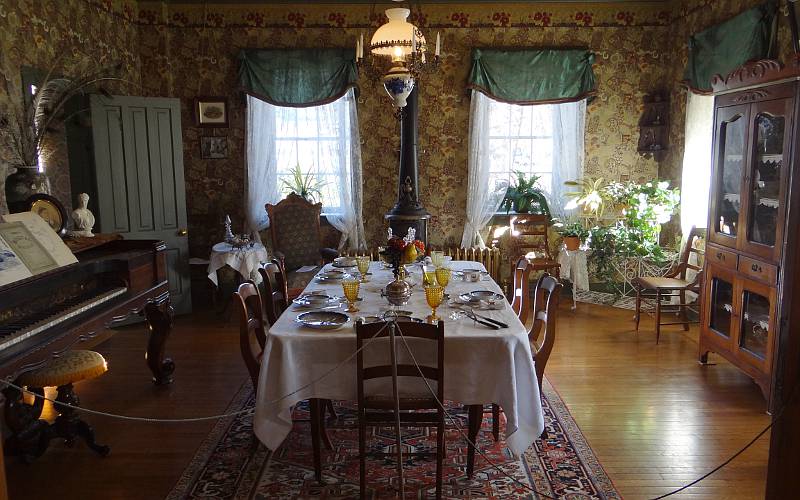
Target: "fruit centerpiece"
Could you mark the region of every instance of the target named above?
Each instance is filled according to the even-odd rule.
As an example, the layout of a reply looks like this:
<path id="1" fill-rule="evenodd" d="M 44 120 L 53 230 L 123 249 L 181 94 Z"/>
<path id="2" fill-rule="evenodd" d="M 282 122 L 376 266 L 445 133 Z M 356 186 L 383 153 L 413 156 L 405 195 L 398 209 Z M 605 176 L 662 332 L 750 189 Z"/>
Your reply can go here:
<path id="1" fill-rule="evenodd" d="M 396 278 L 403 265 L 413 263 L 425 256 L 425 246 L 422 241 L 415 239 L 415 228 L 409 228 L 406 236 L 402 238 L 393 234 L 392 229 L 389 227 L 387 245 L 380 253 L 383 260 L 391 265 Z"/>

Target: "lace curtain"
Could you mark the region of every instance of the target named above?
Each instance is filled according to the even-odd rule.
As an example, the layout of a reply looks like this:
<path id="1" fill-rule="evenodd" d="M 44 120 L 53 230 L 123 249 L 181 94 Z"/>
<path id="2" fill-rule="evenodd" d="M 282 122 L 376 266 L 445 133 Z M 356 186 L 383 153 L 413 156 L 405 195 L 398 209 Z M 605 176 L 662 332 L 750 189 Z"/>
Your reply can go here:
<path id="1" fill-rule="evenodd" d="M 339 248 L 364 249 L 365 241 L 362 214 L 362 169 L 357 114 L 354 89 L 349 89 L 343 97 L 329 104 L 304 108 L 275 106 L 248 95 L 247 168 L 247 203 L 246 210 L 248 227 L 258 238 L 258 231 L 270 226 L 265 207 L 265 203 L 278 203 L 283 197 L 279 177 L 298 163 L 305 172 L 312 172 L 325 184 L 322 188 L 323 210 L 329 223 L 342 233 Z"/>
<path id="2" fill-rule="evenodd" d="M 540 164 L 549 161 L 552 166 L 549 185 L 546 189 L 550 206 L 554 216 L 565 216 L 564 181 L 577 179 L 582 175 L 584 156 L 585 100 L 558 104 L 540 104 L 549 108 L 549 113 L 541 113 L 541 116 L 549 116 L 550 123 L 543 124 L 541 134 L 552 136 L 552 158 L 541 151 L 531 150 L 530 154 L 521 154 L 517 151 L 503 151 L 490 146 L 492 115 L 498 113 L 508 120 L 509 128 L 504 133 L 510 138 L 531 133 L 522 133 L 522 128 L 530 123 L 528 118 L 522 118 L 527 106 L 500 103 L 473 89 L 471 104 L 469 135 L 468 170 L 468 188 L 465 226 L 461 244 L 464 249 L 473 246 L 485 247 L 485 243 L 481 234 L 499 208 L 505 194 L 507 184 L 499 181 L 498 167 L 492 168 L 492 163 L 503 157 L 511 157 L 510 164 L 502 167 L 507 170 L 526 170 L 523 165 Z M 531 157 L 540 154 L 536 159 Z"/>
<path id="3" fill-rule="evenodd" d="M 713 107 L 714 97 L 689 92 L 687 97 L 684 153 L 681 186 L 681 207 L 680 212 L 682 233 L 686 238 L 692 226 L 703 228 L 707 225 L 711 171 L 712 153 L 713 119 L 714 112 Z"/>

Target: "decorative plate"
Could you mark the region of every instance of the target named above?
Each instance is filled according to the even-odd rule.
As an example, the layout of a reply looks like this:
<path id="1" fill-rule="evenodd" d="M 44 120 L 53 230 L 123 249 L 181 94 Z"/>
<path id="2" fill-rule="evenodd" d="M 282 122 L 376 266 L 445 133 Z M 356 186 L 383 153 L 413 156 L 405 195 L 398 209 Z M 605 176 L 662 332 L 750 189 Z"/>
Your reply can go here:
<path id="1" fill-rule="evenodd" d="M 341 303 L 338 297 L 334 297 L 322 294 L 309 294 L 298 297 L 292 301 L 296 305 L 306 307 L 324 307 L 334 305 L 340 305 Z"/>
<path id="2" fill-rule="evenodd" d="M 62 236 L 66 233 L 67 219 L 66 211 L 62 204 L 54 197 L 47 194 L 38 193 L 31 196 L 26 200 L 26 204 L 29 211 L 36 213 L 46 221 L 55 232 Z"/>
<path id="3" fill-rule="evenodd" d="M 459 295 L 458 298 L 461 301 L 465 303 L 479 303 L 483 300 L 489 302 L 504 299 L 504 295 L 487 290 L 477 290 Z"/>
<path id="4" fill-rule="evenodd" d="M 346 314 L 330 311 L 310 311 L 297 316 L 296 321 L 304 326 L 314 329 L 333 330 L 340 328 L 348 322 L 349 318 Z"/>
<path id="5" fill-rule="evenodd" d="M 351 257 L 337 257 L 332 261 L 332 266 L 341 268 L 354 267 L 356 266 L 356 262 L 355 258 Z"/>

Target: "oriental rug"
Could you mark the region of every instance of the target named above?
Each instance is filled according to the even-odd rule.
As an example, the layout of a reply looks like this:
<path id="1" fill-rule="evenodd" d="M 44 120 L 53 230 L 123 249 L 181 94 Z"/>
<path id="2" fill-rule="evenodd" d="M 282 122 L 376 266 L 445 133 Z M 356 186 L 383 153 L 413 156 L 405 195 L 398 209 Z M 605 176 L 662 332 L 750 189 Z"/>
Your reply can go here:
<path id="1" fill-rule="evenodd" d="M 358 498 L 359 475 L 357 417 L 352 402 L 335 402 L 338 418 L 327 420 L 327 430 L 335 450 L 323 450 L 323 486 L 314 480 L 307 404 L 299 404 L 295 410 L 296 421 L 293 430 L 279 449 L 272 453 L 257 441 L 252 432 L 252 415 L 243 415 L 219 421 L 202 445 L 167 499 L 233 499 Z M 456 422 L 447 424 L 443 487 L 443 498 L 515 499 L 520 498 L 612 499 L 621 498 L 557 393 L 545 379 L 543 402 L 547 439 L 537 439 L 521 458 L 515 459 L 502 440 L 502 421 L 500 442 L 494 442 L 491 432 L 491 414 L 486 412 L 477 445 L 497 468 L 477 453 L 473 479 L 467 479 L 465 473 L 467 445 L 459 430 L 467 427 L 466 413 L 456 404 L 447 405 Z M 406 498 L 435 498 L 435 456 L 426 457 L 405 457 L 404 469 Z M 367 482 L 371 499 L 397 496 L 396 466 L 392 457 L 367 456 Z M 435 451 L 436 442 L 435 429 L 403 428 L 405 451 Z M 369 429 L 368 451 L 393 452 L 395 444 L 393 428 Z M 230 412 L 253 405 L 254 395 L 248 382 L 231 402 Z"/>

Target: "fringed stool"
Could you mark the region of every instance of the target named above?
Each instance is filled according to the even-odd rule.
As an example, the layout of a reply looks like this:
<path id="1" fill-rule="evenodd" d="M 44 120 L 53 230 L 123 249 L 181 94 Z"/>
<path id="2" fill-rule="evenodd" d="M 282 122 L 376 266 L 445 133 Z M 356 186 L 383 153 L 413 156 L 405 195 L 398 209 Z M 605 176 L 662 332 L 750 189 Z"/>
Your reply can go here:
<path id="1" fill-rule="evenodd" d="M 54 405 L 59 415 L 53 424 L 48 425 L 46 421 L 39 419 L 43 405 L 43 399 L 37 396 L 32 405 L 25 404 L 21 390 L 9 388 L 4 391 L 6 397 L 5 414 L 6 422 L 12 432 L 5 445 L 9 454 L 20 455 L 24 461 L 29 462 L 42 455 L 47 448 L 50 440 L 54 438 L 63 438 L 66 445 L 71 447 L 78 437 L 82 438 L 91 449 L 102 456 L 106 456 L 110 451 L 109 447 L 96 444 L 93 429 L 84 421 L 79 418 L 75 409 L 58 404 Z M 29 392 L 43 396 L 45 387 L 57 387 L 57 402 L 79 407 L 80 401 L 73 388 L 74 383 L 98 377 L 107 371 L 107 365 L 103 356 L 97 352 L 86 350 L 72 350 L 65 352 L 45 365 L 22 374 L 15 380 L 15 385 L 28 388 Z"/>

